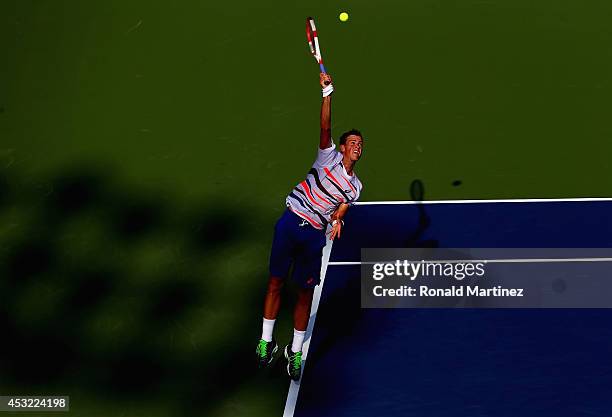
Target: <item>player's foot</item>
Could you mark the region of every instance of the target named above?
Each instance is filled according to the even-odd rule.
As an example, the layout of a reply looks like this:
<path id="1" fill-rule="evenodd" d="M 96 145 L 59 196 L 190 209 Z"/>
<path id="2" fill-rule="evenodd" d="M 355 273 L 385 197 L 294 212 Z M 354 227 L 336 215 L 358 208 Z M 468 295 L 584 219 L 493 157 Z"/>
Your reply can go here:
<path id="1" fill-rule="evenodd" d="M 284 355 L 288 362 L 287 369 L 288 374 L 292 380 L 297 381 L 299 380 L 301 375 L 302 361 L 302 351 L 296 352 L 291 351 L 291 346 L 287 345 L 284 351 Z"/>
<path id="2" fill-rule="evenodd" d="M 256 355 L 259 368 L 263 368 L 268 366 L 272 362 L 274 355 L 278 350 L 278 346 L 274 339 L 270 342 L 265 341 L 264 339 L 260 339 L 256 349 Z"/>

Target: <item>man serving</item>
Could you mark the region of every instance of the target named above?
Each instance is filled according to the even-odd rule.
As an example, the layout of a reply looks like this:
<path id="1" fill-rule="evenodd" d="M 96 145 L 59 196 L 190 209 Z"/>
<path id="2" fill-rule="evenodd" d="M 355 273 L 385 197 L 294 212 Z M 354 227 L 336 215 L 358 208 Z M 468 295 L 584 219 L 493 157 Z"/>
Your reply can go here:
<path id="1" fill-rule="evenodd" d="M 354 166 L 362 155 L 363 137 L 359 131 L 351 130 L 340 135 L 338 152 L 331 136 L 331 95 L 334 91 L 331 77 L 321 72 L 320 81 L 323 96 L 321 108 L 319 149 L 317 158 L 305 179 L 296 186 L 285 200 L 287 208 L 276 224 L 270 258 L 270 273 L 264 305 L 262 336 L 255 351 L 259 366 L 264 367 L 271 363 L 278 348 L 273 336 L 274 325 L 280 306 L 280 292 L 291 265 L 294 264 L 293 277 L 299 285 L 298 297 L 294 310 L 294 331 L 292 343 L 285 347 L 284 354 L 288 362 L 287 369 L 289 376 L 296 381 L 300 379 L 302 362 L 302 347 L 309 318 L 314 289 L 320 282 L 322 250 L 326 243 L 325 232 L 327 225 L 331 226 L 330 239 L 339 238 L 344 224 L 342 220 L 350 205 L 359 198 L 362 186 L 354 171 Z"/>

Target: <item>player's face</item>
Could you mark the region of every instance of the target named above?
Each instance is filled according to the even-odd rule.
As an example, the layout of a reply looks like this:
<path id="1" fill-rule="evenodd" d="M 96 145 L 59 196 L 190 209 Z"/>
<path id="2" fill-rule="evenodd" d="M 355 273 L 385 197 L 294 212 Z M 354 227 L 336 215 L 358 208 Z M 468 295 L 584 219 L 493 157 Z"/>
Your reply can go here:
<path id="1" fill-rule="evenodd" d="M 354 135 L 349 135 L 346 139 L 346 143 L 340 146 L 340 149 L 344 156 L 348 158 L 353 161 L 358 161 L 362 155 L 363 145 L 363 140 L 360 136 Z"/>

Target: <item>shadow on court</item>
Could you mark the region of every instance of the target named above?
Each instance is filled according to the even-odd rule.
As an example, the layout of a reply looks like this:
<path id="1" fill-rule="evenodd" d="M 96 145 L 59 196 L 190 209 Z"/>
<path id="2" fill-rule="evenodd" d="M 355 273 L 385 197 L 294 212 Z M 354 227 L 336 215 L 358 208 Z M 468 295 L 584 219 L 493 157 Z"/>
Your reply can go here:
<path id="1" fill-rule="evenodd" d="M 406 247 L 434 248 L 439 246 L 438 240 L 432 239 L 423 239 L 423 235 L 432 222 L 427 212 L 425 206 L 421 204 L 416 205 L 418 212 L 418 219 L 417 226 L 414 231 L 410 232 L 408 239 L 406 241 Z M 410 189 L 410 196 L 412 201 L 419 202 L 425 201 L 425 188 L 423 183 L 420 179 L 416 179 L 411 182 Z"/>
<path id="2" fill-rule="evenodd" d="M 259 314 L 266 277 L 266 253 L 252 253 L 237 258 L 245 243 L 261 239 L 243 219 L 245 210 L 255 219 L 263 217 L 252 207 L 237 207 L 218 198 L 191 205 L 182 204 L 168 191 L 126 185 L 108 169 L 82 165 L 49 177 L 35 180 L 15 177 L 14 173 L 0 172 L 0 273 L 0 326 L 3 332 L 3 342 L 0 346 L 0 385 L 3 392 L 26 393 L 62 392 L 73 396 L 73 415 L 92 415 L 97 411 L 78 404 L 80 395 L 96 399 L 106 407 L 120 409 L 127 404 L 159 405 L 160 409 L 171 409 L 176 416 L 203 416 L 220 407 L 239 390 L 257 386 L 260 380 L 253 366 L 253 350 L 260 327 Z M 269 379 L 273 401 L 284 402 L 286 378 Z M 244 265 L 258 267 L 235 269 Z"/>

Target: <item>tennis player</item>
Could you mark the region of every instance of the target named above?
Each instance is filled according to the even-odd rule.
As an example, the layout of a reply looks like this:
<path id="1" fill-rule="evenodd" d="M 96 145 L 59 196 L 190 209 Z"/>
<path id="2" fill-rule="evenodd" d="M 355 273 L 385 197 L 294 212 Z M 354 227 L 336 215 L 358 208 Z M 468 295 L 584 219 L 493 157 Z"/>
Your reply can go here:
<path id="1" fill-rule="evenodd" d="M 288 362 L 287 369 L 289 376 L 296 381 L 300 379 L 302 362 L 302 347 L 309 318 L 314 289 L 320 282 L 322 250 L 326 243 L 325 232 L 328 225 L 332 228 L 329 233 L 330 239 L 340 238 L 343 226 L 343 219 L 350 205 L 359 198 L 362 186 L 354 171 L 355 165 L 362 155 L 363 137 L 359 131 L 351 130 L 340 135 L 338 151 L 331 137 L 331 95 L 334 90 L 331 77 L 321 72 L 320 81 L 323 95 L 320 120 L 320 140 L 317 158 L 305 179 L 296 186 L 285 200 L 287 208 L 276 224 L 270 258 L 270 276 L 265 297 L 262 335 L 255 352 L 260 368 L 271 364 L 278 347 L 272 334 L 280 305 L 281 289 L 293 262 L 293 277 L 299 285 L 298 297 L 294 310 L 294 329 L 292 343 L 285 347 L 284 354 Z"/>

